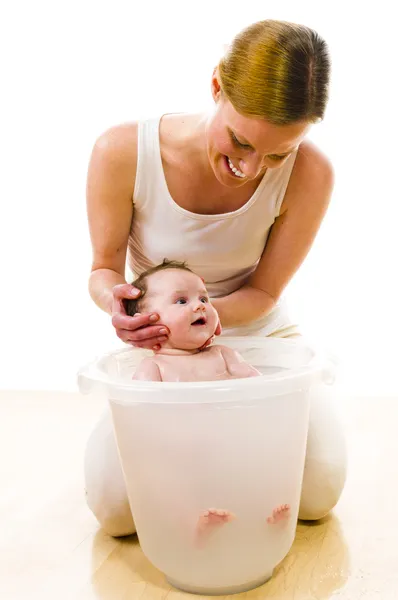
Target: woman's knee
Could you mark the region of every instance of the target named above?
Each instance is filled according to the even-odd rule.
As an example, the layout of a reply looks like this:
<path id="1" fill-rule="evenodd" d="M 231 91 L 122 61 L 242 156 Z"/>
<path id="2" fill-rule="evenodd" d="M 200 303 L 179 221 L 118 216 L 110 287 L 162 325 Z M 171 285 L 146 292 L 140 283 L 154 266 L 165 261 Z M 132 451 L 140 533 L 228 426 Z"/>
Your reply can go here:
<path id="1" fill-rule="evenodd" d="M 320 519 L 330 512 L 336 505 L 343 491 L 346 479 L 347 465 L 347 457 L 344 430 L 337 411 L 335 392 L 332 386 L 319 386 L 313 390 L 312 394 L 306 457 L 305 461 L 302 490 L 299 514 L 299 519 L 312 520 Z"/>
<path id="2" fill-rule="evenodd" d="M 126 487 L 117 449 L 110 413 L 106 413 L 99 422 L 93 431 L 87 443 L 84 465 L 86 500 L 88 506 L 104 530 L 110 535 L 116 537 L 133 534 L 136 530 L 128 499 Z"/>
<path id="3" fill-rule="evenodd" d="M 305 520 L 317 520 L 322 518 L 328 514 L 336 505 L 339 500 L 344 488 L 346 477 L 346 461 L 332 464 L 314 460 L 315 461 L 307 460 L 305 467 L 299 511 L 299 518 Z"/>
<path id="4" fill-rule="evenodd" d="M 86 496 L 87 504 L 101 526 L 108 534 L 114 537 L 120 537 L 134 534 L 136 530 L 129 503 L 127 499 L 123 499 L 116 504 L 109 496 L 109 494 L 97 494 L 93 498 L 86 489 Z"/>

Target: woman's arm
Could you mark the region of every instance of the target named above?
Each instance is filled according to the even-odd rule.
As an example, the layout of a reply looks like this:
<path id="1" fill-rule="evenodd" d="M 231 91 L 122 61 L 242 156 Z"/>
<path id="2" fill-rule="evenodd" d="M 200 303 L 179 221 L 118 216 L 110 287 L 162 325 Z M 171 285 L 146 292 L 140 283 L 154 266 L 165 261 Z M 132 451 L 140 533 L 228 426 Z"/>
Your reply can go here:
<path id="1" fill-rule="evenodd" d="M 138 128 L 136 124 L 128 124 L 112 128 L 103 134 L 97 141 L 94 147 L 89 165 L 87 181 L 87 209 L 93 256 L 89 287 L 90 296 L 98 306 L 112 316 L 112 323 L 119 338 L 134 345 L 151 348 L 167 339 L 160 332 L 166 328 L 160 325 L 152 325 L 159 319 L 158 315 L 143 314 L 133 318 L 125 314 L 123 299 L 135 297 L 132 286 L 127 284 L 124 277 L 128 240 L 133 214 L 133 197 L 136 173 Z"/>
<path id="2" fill-rule="evenodd" d="M 211 301 L 218 312 L 223 327 L 232 327 L 247 324 L 266 315 L 272 310 L 283 291 L 306 257 L 313 243 L 329 204 L 334 182 L 332 167 L 327 158 L 310 142 L 303 142 L 300 146 L 280 213 L 273 225 L 259 264 L 246 285 L 224 298 L 217 298 Z"/>
<path id="3" fill-rule="evenodd" d="M 136 164 L 137 126 L 132 124 L 113 128 L 104 133 L 97 141 L 92 152 L 88 170 L 87 185 L 87 211 L 93 256 L 89 287 L 90 294 L 95 303 L 103 310 L 112 315 L 113 294 L 112 290 L 115 285 L 126 283 L 124 275 L 128 239 L 133 213 L 133 198 Z"/>

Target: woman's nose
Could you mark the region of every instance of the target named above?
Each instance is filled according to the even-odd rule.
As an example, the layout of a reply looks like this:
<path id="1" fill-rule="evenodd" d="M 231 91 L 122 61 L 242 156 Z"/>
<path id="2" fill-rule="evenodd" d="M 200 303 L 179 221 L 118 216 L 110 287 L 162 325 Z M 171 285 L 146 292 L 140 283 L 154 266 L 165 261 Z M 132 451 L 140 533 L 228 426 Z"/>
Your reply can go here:
<path id="1" fill-rule="evenodd" d="M 259 174 L 261 170 L 262 166 L 262 161 L 261 157 L 253 156 L 249 156 L 240 160 L 239 169 L 244 175 L 250 179 L 255 179 Z"/>

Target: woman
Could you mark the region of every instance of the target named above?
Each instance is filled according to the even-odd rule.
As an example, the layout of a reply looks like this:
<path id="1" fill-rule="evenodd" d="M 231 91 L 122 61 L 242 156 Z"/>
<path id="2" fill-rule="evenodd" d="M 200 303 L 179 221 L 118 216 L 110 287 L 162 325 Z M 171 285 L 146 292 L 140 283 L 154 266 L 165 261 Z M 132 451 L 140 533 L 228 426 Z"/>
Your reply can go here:
<path id="1" fill-rule="evenodd" d="M 282 292 L 307 255 L 327 209 L 333 186 L 333 170 L 328 160 L 317 147 L 304 139 L 311 126 L 323 118 L 327 102 L 330 64 L 326 43 L 314 32 L 305 26 L 270 20 L 253 24 L 237 35 L 225 56 L 214 71 L 211 82 L 214 110 L 209 114 L 170 114 L 163 117 L 114 127 L 102 135 L 95 144 L 89 166 L 87 190 L 89 223 L 93 250 L 93 261 L 89 287 L 94 302 L 112 316 L 112 322 L 120 339 L 135 346 L 150 348 L 159 347 L 169 334 L 156 315 L 126 316 L 123 300 L 140 294 L 125 279 L 126 257 L 128 267 L 136 275 L 165 259 L 186 261 L 190 268 L 203 277 L 221 322 L 218 332 L 236 335 L 299 336 L 299 330 L 290 322 L 281 298 Z M 88 445 L 86 459 L 86 487 L 89 505 L 104 528 L 113 535 L 125 535 L 134 530 L 108 413 L 93 433 Z M 345 481 L 344 444 L 339 430 L 322 445 L 313 430 L 320 417 L 314 407 L 311 418 L 300 517 L 314 519 L 324 516 L 337 502 Z M 99 462 L 98 447 L 104 459 Z"/>

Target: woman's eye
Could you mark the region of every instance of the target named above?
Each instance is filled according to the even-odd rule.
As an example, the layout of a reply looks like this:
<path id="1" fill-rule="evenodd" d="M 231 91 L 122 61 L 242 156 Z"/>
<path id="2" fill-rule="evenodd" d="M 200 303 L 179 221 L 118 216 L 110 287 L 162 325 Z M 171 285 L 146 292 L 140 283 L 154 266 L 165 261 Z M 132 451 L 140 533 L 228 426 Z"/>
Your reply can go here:
<path id="1" fill-rule="evenodd" d="M 251 149 L 251 146 L 248 144 L 244 144 L 238 140 L 234 134 L 232 133 L 231 132 L 231 137 L 234 144 L 242 148 L 247 149 Z"/>
<path id="2" fill-rule="evenodd" d="M 186 304 L 186 299 L 184 298 L 179 298 L 178 300 L 177 298 L 176 304 Z"/>
<path id="3" fill-rule="evenodd" d="M 268 155 L 267 158 L 274 161 L 281 161 L 288 157 L 286 156 L 288 155 L 284 156 L 272 155 Z"/>

